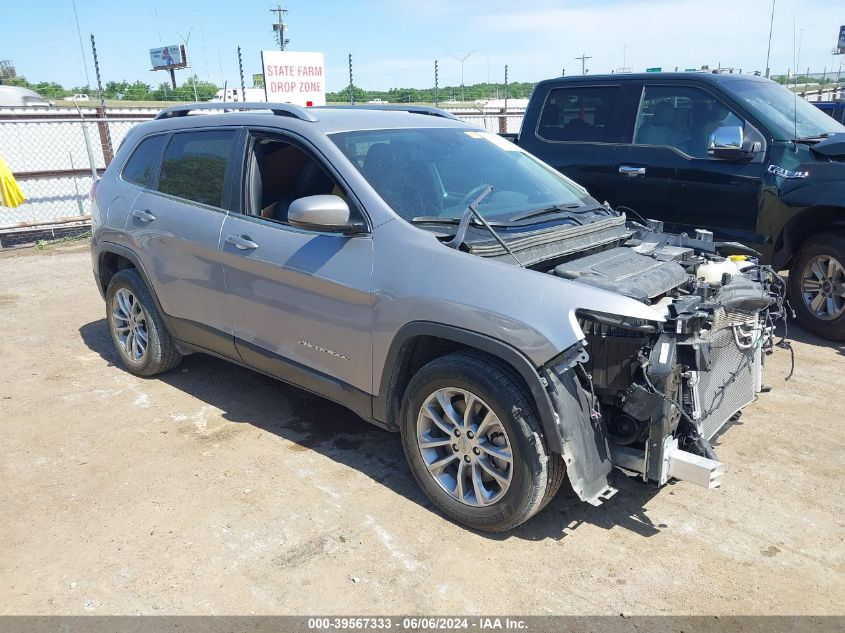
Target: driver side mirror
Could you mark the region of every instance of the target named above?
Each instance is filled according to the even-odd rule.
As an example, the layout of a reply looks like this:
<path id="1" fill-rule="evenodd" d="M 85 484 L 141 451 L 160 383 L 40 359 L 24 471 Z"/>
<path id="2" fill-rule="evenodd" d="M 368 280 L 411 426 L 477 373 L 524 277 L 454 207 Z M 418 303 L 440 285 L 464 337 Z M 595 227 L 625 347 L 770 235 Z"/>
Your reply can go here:
<path id="1" fill-rule="evenodd" d="M 335 195 L 311 195 L 294 200 L 290 205 L 287 216 L 288 223 L 292 226 L 309 230 L 327 232 L 353 232 L 360 229 L 358 223 L 350 221 L 350 210 L 346 202 L 341 198 Z"/>
<path id="2" fill-rule="evenodd" d="M 760 149 L 760 144 L 756 142 L 745 142 L 743 128 L 739 126 L 723 126 L 716 129 L 710 136 L 708 140 L 708 155 L 720 159 L 728 160 L 751 159 Z"/>

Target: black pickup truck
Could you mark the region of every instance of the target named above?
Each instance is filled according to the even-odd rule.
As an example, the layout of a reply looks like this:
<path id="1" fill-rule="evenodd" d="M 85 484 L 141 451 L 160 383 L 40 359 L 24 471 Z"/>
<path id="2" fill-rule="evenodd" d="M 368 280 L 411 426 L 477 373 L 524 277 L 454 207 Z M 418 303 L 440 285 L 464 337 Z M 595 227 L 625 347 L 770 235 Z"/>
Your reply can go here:
<path id="1" fill-rule="evenodd" d="M 698 228 L 712 231 L 717 241 L 740 241 L 756 250 L 778 270 L 789 268 L 790 301 L 803 327 L 832 340 L 845 340 L 845 127 L 774 81 L 750 75 L 695 73 L 645 73 L 554 78 L 538 83 L 531 96 L 520 132 L 513 141 L 588 189 L 592 196 L 628 211 L 629 216 L 661 220 L 670 232 L 690 232 Z"/>

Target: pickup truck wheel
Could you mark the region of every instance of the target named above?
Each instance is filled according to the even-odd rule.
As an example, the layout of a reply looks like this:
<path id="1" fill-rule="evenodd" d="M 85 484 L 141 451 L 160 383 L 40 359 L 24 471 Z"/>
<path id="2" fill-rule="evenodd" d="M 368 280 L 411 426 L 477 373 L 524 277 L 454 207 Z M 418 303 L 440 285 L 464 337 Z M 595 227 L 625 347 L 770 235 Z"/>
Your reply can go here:
<path id="1" fill-rule="evenodd" d="M 414 477 L 433 504 L 450 518 L 471 528 L 486 531 L 506 531 L 524 522 L 551 500 L 559 488 L 563 477 L 564 467 L 560 456 L 549 451 L 542 433 L 540 423 L 523 388 L 511 377 L 506 369 L 482 355 L 471 352 L 457 352 L 432 361 L 418 372 L 410 382 L 403 400 L 400 429 L 405 453 Z"/>
<path id="2" fill-rule="evenodd" d="M 110 332 L 115 346 L 125 367 L 132 373 L 141 376 L 151 376 L 171 369 L 178 365 L 182 358 L 163 322 L 150 293 L 138 272 L 132 268 L 119 271 L 113 276 L 109 284 L 106 295 L 107 317 Z"/>
<path id="3" fill-rule="evenodd" d="M 790 270 L 789 279 L 790 300 L 799 322 L 806 330 L 829 340 L 845 341 L 845 236 L 839 233 L 827 233 L 812 236 L 804 243 L 796 260 Z"/>

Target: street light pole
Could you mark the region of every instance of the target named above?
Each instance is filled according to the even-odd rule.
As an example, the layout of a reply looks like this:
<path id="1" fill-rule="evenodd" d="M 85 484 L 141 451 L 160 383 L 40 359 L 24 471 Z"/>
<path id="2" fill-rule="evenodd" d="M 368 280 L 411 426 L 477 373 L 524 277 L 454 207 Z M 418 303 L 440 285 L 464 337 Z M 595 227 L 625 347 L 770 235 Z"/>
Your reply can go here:
<path id="1" fill-rule="evenodd" d="M 450 53 L 446 53 L 452 57 L 459 61 L 461 65 L 461 79 L 462 97 L 462 101 L 465 102 L 466 101 L 465 96 L 464 73 L 464 62 L 474 53 L 478 50 L 474 50 L 461 57 Z"/>

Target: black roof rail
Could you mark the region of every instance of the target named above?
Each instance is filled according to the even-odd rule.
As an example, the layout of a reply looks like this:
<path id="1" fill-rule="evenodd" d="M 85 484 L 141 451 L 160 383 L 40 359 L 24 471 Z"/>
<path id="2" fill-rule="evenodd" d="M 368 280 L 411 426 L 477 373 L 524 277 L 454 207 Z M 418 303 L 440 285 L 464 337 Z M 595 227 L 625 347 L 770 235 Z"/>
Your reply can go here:
<path id="1" fill-rule="evenodd" d="M 290 117 L 309 122 L 315 122 L 319 119 L 307 109 L 297 105 L 277 103 L 247 102 L 204 102 L 172 106 L 161 110 L 156 116 L 156 120 L 166 119 L 187 116 L 193 111 L 202 110 L 239 111 L 271 111 L 274 115 Z"/>
<path id="2" fill-rule="evenodd" d="M 319 106 L 318 108 L 347 109 L 377 110 L 390 111 L 403 111 L 415 114 L 420 114 L 445 118 L 456 120 L 460 120 L 450 112 L 437 108 L 428 106 L 381 104 L 377 104 L 345 105 L 340 104 L 336 105 Z"/>

